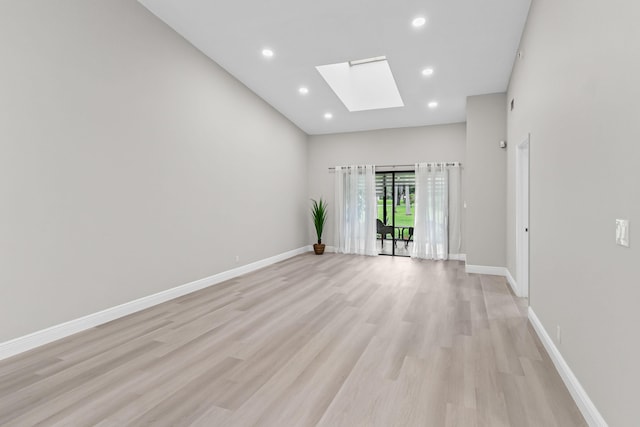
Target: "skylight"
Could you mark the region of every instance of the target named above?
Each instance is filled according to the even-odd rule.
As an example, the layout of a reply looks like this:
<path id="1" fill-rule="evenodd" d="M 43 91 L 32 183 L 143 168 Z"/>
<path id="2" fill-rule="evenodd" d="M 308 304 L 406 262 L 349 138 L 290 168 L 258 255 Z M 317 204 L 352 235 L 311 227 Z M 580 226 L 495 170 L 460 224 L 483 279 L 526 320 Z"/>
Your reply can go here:
<path id="1" fill-rule="evenodd" d="M 404 106 L 388 62 L 384 56 L 369 59 L 319 66 L 315 67 L 350 112 L 399 107 Z"/>

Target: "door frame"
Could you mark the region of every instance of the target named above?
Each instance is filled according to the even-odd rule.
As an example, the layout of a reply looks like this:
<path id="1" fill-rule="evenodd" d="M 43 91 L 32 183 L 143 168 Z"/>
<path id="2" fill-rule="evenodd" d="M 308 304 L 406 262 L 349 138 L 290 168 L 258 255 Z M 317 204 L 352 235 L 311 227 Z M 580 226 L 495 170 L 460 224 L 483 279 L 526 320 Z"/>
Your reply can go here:
<path id="1" fill-rule="evenodd" d="M 530 223 L 530 134 L 528 134 L 525 139 L 518 144 L 516 151 L 516 268 L 518 296 L 528 298 L 530 293 L 529 273 L 530 261 Z"/>

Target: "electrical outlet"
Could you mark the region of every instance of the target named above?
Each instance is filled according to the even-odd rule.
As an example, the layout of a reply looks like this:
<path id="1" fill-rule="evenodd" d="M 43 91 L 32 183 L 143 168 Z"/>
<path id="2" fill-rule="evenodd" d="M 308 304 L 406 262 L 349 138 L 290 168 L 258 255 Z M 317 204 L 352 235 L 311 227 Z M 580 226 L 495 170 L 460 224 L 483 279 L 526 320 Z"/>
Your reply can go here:
<path id="1" fill-rule="evenodd" d="M 240 260 L 240 259 L 239 255 L 236 255 L 235 257 L 235 261 L 237 264 Z"/>
<path id="2" fill-rule="evenodd" d="M 561 329 L 560 325 L 557 325 L 556 334 L 556 340 L 559 345 L 561 342 Z"/>

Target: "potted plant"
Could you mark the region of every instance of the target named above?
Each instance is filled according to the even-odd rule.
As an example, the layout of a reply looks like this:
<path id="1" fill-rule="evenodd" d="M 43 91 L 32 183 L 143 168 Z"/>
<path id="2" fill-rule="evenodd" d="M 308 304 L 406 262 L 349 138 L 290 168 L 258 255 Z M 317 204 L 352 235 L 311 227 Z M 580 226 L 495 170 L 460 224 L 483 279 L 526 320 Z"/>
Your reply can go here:
<path id="1" fill-rule="evenodd" d="M 313 221 L 317 236 L 317 243 L 313 245 L 315 254 L 319 255 L 323 254 L 325 249 L 325 245 L 321 241 L 324 226 L 326 222 L 327 214 L 327 203 L 321 198 L 317 201 L 312 199 L 313 204 L 311 210 Z"/>

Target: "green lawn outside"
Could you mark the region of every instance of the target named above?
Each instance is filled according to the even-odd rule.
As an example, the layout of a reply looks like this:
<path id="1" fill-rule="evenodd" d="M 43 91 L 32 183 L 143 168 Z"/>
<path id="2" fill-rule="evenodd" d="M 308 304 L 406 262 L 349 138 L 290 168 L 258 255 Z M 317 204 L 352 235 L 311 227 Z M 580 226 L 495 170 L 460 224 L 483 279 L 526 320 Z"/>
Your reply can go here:
<path id="1" fill-rule="evenodd" d="M 395 227 L 414 227 L 414 205 L 411 206 L 411 213 L 408 217 L 406 214 L 406 207 L 404 203 L 401 205 L 396 207 L 395 214 Z M 387 200 L 387 205 L 388 225 L 392 225 L 392 202 Z M 382 201 L 378 201 L 378 218 L 384 222 L 383 215 L 383 208 Z M 408 230 L 405 230 L 405 237 L 407 237 Z"/>

